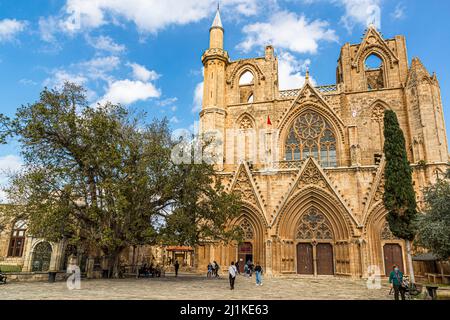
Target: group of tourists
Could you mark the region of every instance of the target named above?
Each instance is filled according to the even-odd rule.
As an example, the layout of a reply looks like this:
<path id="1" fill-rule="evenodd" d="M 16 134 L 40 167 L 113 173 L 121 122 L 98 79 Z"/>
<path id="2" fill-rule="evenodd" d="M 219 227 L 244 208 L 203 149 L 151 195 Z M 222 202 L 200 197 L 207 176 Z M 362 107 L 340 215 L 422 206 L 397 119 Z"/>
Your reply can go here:
<path id="1" fill-rule="evenodd" d="M 207 268 L 208 268 L 207 274 L 207 278 L 219 278 L 219 276 L 218 272 L 220 268 L 219 264 L 215 261 L 212 262 L 214 263 L 209 263 Z"/>
<path id="2" fill-rule="evenodd" d="M 160 265 L 158 264 L 157 263 L 156 268 L 152 262 L 149 266 L 145 263 L 139 270 L 138 275 L 138 277 L 142 277 L 141 276 L 148 278 L 149 277 L 161 277 L 161 273 L 162 269 Z"/>
<path id="3" fill-rule="evenodd" d="M 255 271 L 256 281 L 256 285 L 258 286 L 262 286 L 262 276 L 263 270 L 260 264 L 258 263 L 255 265 L 249 261 L 244 265 L 245 276 L 251 276 L 251 272 Z M 228 269 L 229 273 L 229 277 L 230 287 L 231 290 L 234 290 L 235 281 L 237 276 L 240 272 L 239 271 L 239 262 L 236 263 L 232 262 Z"/>

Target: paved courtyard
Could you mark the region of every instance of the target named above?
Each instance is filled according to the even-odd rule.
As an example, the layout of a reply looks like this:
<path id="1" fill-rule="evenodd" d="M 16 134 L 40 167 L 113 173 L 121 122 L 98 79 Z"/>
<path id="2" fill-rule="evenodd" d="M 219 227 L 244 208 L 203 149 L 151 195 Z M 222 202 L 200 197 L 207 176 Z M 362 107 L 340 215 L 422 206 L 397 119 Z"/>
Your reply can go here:
<path id="1" fill-rule="evenodd" d="M 311 278 L 291 277 L 265 278 L 263 286 L 256 286 L 253 278 L 237 277 L 235 291 L 229 290 L 228 282 L 226 278 L 216 279 L 208 279 L 200 276 L 183 274 L 177 278 L 169 274 L 165 278 L 149 279 L 88 280 L 82 280 L 81 290 L 68 290 L 65 282 L 48 283 L 44 282 L 13 282 L 0 286 L 0 299 L 25 299 L 29 300 L 52 299 L 66 300 L 75 299 L 79 300 L 116 299 L 159 299 L 168 300 L 172 299 L 187 300 L 238 300 L 242 299 L 253 300 L 259 299 L 270 300 L 288 299 L 293 300 L 380 300 L 393 299 L 393 296 L 388 296 L 389 288 L 384 284 L 382 290 L 368 290 L 365 281 L 334 278 Z"/>

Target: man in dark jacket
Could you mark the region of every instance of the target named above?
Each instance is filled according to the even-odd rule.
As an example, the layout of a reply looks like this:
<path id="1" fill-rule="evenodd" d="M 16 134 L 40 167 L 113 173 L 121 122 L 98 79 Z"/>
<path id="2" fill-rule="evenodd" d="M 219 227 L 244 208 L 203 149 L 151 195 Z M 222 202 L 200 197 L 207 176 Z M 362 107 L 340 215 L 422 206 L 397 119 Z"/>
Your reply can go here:
<path id="1" fill-rule="evenodd" d="M 179 276 L 178 275 L 178 271 L 180 266 L 178 261 L 177 259 L 174 265 L 175 271 L 175 277 Z"/>
<path id="2" fill-rule="evenodd" d="M 394 292 L 395 300 L 399 300 L 399 293 L 401 296 L 402 300 L 405 300 L 405 294 L 406 290 L 404 286 L 403 285 L 403 274 L 399 269 L 397 265 L 393 265 L 393 270 L 390 274 L 389 278 L 389 282 L 394 290 Z"/>

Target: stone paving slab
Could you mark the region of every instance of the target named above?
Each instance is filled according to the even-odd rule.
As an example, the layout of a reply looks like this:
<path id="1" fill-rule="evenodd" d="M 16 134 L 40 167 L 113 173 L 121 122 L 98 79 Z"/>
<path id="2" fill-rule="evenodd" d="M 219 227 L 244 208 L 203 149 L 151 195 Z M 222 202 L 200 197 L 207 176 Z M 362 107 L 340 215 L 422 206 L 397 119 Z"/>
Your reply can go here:
<path id="1" fill-rule="evenodd" d="M 149 279 L 139 279 L 81 280 L 81 290 L 68 290 L 65 282 L 48 283 L 44 282 L 13 282 L 6 285 L 0 285 L 0 299 L 5 300 L 17 299 L 28 300 L 115 300 L 119 299 L 136 300 L 173 300 L 277 300 L 393 300 L 393 295 L 389 296 L 389 287 L 385 283 L 380 290 L 368 290 L 365 281 L 330 277 L 318 278 L 286 277 L 263 278 L 263 286 L 256 286 L 254 277 L 249 278 L 238 275 L 234 291 L 229 290 L 228 279 L 223 278 L 217 279 L 207 279 L 202 276 L 184 274 L 176 278 L 171 274 L 163 278 Z"/>

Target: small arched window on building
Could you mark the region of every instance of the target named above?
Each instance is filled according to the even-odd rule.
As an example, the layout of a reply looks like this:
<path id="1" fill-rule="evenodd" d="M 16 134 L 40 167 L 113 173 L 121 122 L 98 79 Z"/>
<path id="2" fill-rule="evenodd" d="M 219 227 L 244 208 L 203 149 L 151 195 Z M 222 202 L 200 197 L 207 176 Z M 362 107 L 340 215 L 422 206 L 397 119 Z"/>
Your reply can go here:
<path id="1" fill-rule="evenodd" d="M 249 71 L 245 71 L 241 76 L 239 79 L 239 89 L 240 103 L 253 103 L 254 99 L 254 77 L 253 73 Z"/>
<path id="2" fill-rule="evenodd" d="M 314 157 L 323 167 L 336 167 L 337 163 L 336 140 L 334 132 L 330 124 L 319 114 L 313 111 L 308 111 L 296 119 L 288 134 L 285 146 L 285 160 L 290 161 L 294 161 L 303 160 L 309 157 Z"/>
<path id="3" fill-rule="evenodd" d="M 24 248 L 25 239 L 25 235 L 27 228 L 25 221 L 21 220 L 17 220 L 13 226 L 8 251 L 8 257 L 22 257 Z"/>
<path id="4" fill-rule="evenodd" d="M 367 82 L 367 88 L 369 91 L 382 89 L 385 88 L 384 74 L 383 69 L 383 60 L 379 56 L 375 54 L 371 54 L 366 58 L 365 63 L 365 74 Z"/>

